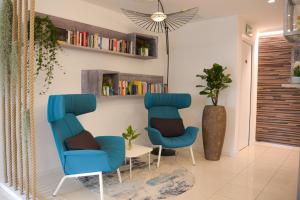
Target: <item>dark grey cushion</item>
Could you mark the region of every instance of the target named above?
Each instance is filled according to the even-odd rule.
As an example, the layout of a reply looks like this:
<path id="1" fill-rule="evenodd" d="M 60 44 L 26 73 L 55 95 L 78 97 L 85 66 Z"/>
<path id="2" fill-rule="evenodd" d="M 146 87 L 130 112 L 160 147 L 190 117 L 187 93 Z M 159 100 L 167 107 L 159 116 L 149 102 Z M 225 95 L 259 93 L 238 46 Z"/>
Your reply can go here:
<path id="1" fill-rule="evenodd" d="M 98 150 L 100 149 L 100 145 L 98 144 L 96 140 L 91 133 L 85 130 L 84 130 L 75 136 L 70 137 L 66 139 L 65 140 L 65 144 L 68 150 Z"/>
<path id="2" fill-rule="evenodd" d="M 163 137 L 177 137 L 183 135 L 185 132 L 185 130 L 182 119 L 168 119 L 156 118 L 152 118 L 151 121 L 151 127 L 156 129 L 159 130 Z"/>

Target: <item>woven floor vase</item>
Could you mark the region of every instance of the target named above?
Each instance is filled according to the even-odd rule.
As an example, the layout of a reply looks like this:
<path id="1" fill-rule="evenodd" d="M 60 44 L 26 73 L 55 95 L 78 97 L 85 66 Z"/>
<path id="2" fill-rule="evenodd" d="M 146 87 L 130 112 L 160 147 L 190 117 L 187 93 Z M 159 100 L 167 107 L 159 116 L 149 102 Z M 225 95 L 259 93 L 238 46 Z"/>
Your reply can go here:
<path id="1" fill-rule="evenodd" d="M 205 159 L 213 161 L 217 161 L 221 159 L 220 158 L 222 151 L 224 140 L 226 129 L 226 111 L 224 106 L 214 106 L 208 105 L 204 107 L 202 123 L 203 136 L 203 140 L 205 156 Z"/>

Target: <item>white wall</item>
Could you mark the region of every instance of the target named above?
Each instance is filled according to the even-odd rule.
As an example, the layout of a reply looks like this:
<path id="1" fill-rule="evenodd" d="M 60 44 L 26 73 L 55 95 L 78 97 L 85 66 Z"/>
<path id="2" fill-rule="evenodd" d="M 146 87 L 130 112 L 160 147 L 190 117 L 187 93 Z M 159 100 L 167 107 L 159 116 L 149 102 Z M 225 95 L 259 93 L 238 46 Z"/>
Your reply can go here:
<path id="1" fill-rule="evenodd" d="M 164 75 L 165 57 L 165 43 L 164 38 L 160 34 L 159 43 L 158 59 L 152 60 L 141 60 L 124 57 L 77 50 L 65 49 L 58 55 L 60 63 L 64 66 L 65 76 L 59 69 L 55 74 L 55 81 L 47 95 L 45 96 L 36 95 L 36 104 L 35 109 L 36 117 L 38 169 L 42 173 L 47 170 L 60 167 L 58 157 L 50 128 L 47 121 L 47 103 L 48 95 L 55 94 L 81 93 L 81 69 L 102 69 L 113 70 L 122 72 L 148 74 L 160 75 Z M 147 123 L 147 113 L 143 103 L 143 98 L 126 98 L 124 99 L 107 99 L 98 101 L 96 111 L 90 114 L 85 115 L 79 118 L 86 129 L 90 131 L 95 135 L 120 135 L 130 123 L 141 132 L 142 136 L 139 142 L 148 143 L 148 137 L 144 129 Z M 137 27 L 122 14 L 118 13 L 78 0 L 38 0 L 36 4 L 36 11 L 98 26 L 126 33 L 135 32 L 142 32 Z M 39 79 L 36 84 L 38 90 L 40 87 L 41 81 Z"/>
<path id="2" fill-rule="evenodd" d="M 196 78 L 196 74 L 202 73 L 204 68 L 207 68 L 216 62 L 228 67 L 228 73 L 232 74 L 233 83 L 230 88 L 222 92 L 219 103 L 226 106 L 227 112 L 227 128 L 223 154 L 234 155 L 236 152 L 238 128 L 238 96 L 239 86 L 238 81 L 240 62 L 240 50 L 242 26 L 243 22 L 236 16 L 209 20 L 187 24 L 180 29 L 170 34 L 171 61 L 170 74 L 170 92 L 192 93 L 192 107 L 182 111 L 183 118 L 186 125 L 193 125 L 201 128 L 202 114 L 203 109 L 206 104 L 211 104 L 210 100 L 203 96 L 198 95 L 200 90 L 194 86 L 200 83 L 200 79 Z M 140 60 L 118 56 L 97 53 L 93 52 L 65 49 L 58 56 L 66 75 L 59 71 L 55 72 L 55 82 L 46 96 L 37 95 L 42 82 L 39 78 L 36 83 L 36 118 L 38 167 L 39 173 L 43 173 L 51 169 L 60 168 L 58 157 L 50 128 L 47 121 L 47 104 L 48 96 L 52 94 L 80 93 L 81 84 L 80 77 L 82 69 L 104 69 L 132 73 L 164 75 L 166 69 L 165 44 L 164 35 L 159 36 L 159 58 L 154 60 Z M 95 135 L 120 135 L 130 123 L 142 133 L 139 143 L 148 143 L 148 137 L 144 129 L 147 123 L 147 115 L 142 98 L 127 98 L 125 99 L 102 99 L 98 102 L 96 112 L 79 117 L 84 127 Z M 144 31 L 139 29 L 123 15 L 79 0 L 37 0 L 36 5 L 37 12 L 44 13 L 103 27 L 126 33 Z M 203 151 L 201 133 L 196 143 L 197 152 Z"/>
<path id="3" fill-rule="evenodd" d="M 228 73 L 231 73 L 233 81 L 230 87 L 221 93 L 220 99 L 220 105 L 225 105 L 227 112 L 227 128 L 224 146 L 223 153 L 227 155 L 234 155 L 236 152 L 236 142 L 238 130 L 237 122 L 238 118 L 238 114 L 237 110 L 238 104 L 238 93 L 239 89 L 238 78 L 240 63 L 240 42 L 241 38 L 240 34 L 239 19 L 236 15 L 231 17 L 221 18 L 188 24 L 176 32 L 171 34 L 171 57 L 170 92 L 188 92 L 192 94 L 192 107 L 182 112 L 186 123 L 195 125 L 201 128 L 202 114 L 205 104 L 211 104 L 210 99 L 199 95 L 200 90 L 194 86 L 200 83 L 200 79 L 196 78 L 196 74 L 202 74 L 204 68 L 208 68 L 214 63 L 219 63 L 228 67 Z M 202 146 L 202 136 L 197 140 L 198 148 Z"/>

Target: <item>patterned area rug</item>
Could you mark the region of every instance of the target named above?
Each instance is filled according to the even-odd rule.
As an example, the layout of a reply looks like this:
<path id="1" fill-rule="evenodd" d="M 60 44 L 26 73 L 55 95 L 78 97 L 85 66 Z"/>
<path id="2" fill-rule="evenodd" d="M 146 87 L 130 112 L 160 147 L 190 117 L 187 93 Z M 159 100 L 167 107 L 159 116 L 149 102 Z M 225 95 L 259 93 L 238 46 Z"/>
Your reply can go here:
<path id="1" fill-rule="evenodd" d="M 122 185 L 118 181 L 118 177 L 116 173 L 104 174 L 103 178 L 105 195 L 111 198 L 108 199 L 115 200 L 148 200 L 165 199 L 180 195 L 187 191 L 194 186 L 195 180 L 193 174 L 184 168 L 177 168 L 173 170 L 169 170 L 164 172 L 155 169 L 156 164 L 156 160 L 151 160 L 151 171 L 149 172 L 147 162 L 139 159 L 134 159 L 132 163 L 133 163 L 133 178 L 131 181 L 129 178 L 129 166 L 125 165 L 121 167 L 121 172 L 123 180 Z M 99 185 L 98 176 L 91 177 L 83 177 L 78 179 L 85 187 L 94 192 L 99 193 Z"/>

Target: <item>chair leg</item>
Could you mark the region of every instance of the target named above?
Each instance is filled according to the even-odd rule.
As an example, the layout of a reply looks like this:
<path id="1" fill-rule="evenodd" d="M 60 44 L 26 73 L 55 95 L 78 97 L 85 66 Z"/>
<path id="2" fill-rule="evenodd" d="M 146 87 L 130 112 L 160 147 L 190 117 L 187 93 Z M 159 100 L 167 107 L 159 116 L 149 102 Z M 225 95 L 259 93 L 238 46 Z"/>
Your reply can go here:
<path id="1" fill-rule="evenodd" d="M 193 165 L 195 165 L 195 161 L 193 151 L 192 146 L 190 146 L 190 151 L 192 159 Z"/>
<path id="2" fill-rule="evenodd" d="M 99 185 L 100 189 L 99 187 L 100 191 L 100 200 L 104 200 L 103 195 L 103 183 L 102 172 L 100 172 L 99 175 Z"/>
<path id="3" fill-rule="evenodd" d="M 160 164 L 161 155 L 162 149 L 162 145 L 160 145 L 159 148 L 158 160 L 157 164 L 157 168 L 159 168 Z"/>
<path id="4" fill-rule="evenodd" d="M 60 181 L 57 187 L 53 193 L 52 196 L 56 196 L 56 195 L 61 187 L 63 183 L 67 177 L 65 175 Z"/>
<path id="5" fill-rule="evenodd" d="M 122 179 L 119 167 L 117 170 L 117 172 L 120 184 L 121 182 L 122 184 Z"/>

